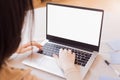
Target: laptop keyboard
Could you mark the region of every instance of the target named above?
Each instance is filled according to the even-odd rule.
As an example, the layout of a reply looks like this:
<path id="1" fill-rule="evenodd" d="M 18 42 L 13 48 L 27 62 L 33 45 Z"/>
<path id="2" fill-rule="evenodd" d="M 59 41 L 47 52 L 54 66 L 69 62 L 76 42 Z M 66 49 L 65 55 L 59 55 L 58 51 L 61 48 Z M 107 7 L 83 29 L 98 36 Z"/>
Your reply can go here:
<path id="1" fill-rule="evenodd" d="M 75 64 L 82 65 L 80 66 L 85 66 L 90 58 L 92 54 L 78 50 L 77 50 L 70 48 L 59 45 L 55 44 L 48 43 L 43 46 L 43 50 L 42 54 L 49 56 L 52 56 L 53 54 L 53 53 L 58 55 L 59 57 L 59 49 L 63 48 L 64 49 L 69 49 L 73 52 L 75 53 Z"/>

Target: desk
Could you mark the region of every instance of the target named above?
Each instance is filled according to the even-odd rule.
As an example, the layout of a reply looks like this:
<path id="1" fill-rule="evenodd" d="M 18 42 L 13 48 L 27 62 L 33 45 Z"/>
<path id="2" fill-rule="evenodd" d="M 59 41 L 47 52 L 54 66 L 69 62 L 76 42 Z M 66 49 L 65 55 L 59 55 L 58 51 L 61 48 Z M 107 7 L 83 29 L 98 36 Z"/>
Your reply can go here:
<path id="1" fill-rule="evenodd" d="M 109 53 L 110 49 L 106 44 L 105 46 L 105 42 L 111 40 L 115 39 L 120 39 L 120 22 L 119 23 L 120 19 L 120 0 L 62 0 L 60 3 L 73 5 L 89 7 L 96 8 L 104 9 L 105 13 L 104 18 L 103 29 L 101 41 L 100 53 L 101 53 L 96 59 L 91 67 L 91 69 L 89 70 L 87 75 L 84 80 L 99 80 L 99 77 L 103 75 L 107 75 L 111 76 L 116 77 L 115 73 L 103 62 L 104 60 L 104 58 L 109 60 Z M 37 41 L 43 41 L 41 40 L 45 39 L 45 10 L 44 8 L 40 8 L 35 10 L 35 25 L 34 40 Z M 36 76 L 44 79 L 45 80 L 65 80 L 63 79 L 58 77 L 43 71 L 26 66 L 20 62 L 26 58 L 27 58 L 28 54 L 22 54 L 18 56 L 16 57 L 18 58 L 14 58 L 16 59 L 10 62 L 10 63 L 12 66 L 26 68 L 31 68 L 32 70 L 32 74 L 36 75 Z M 23 43 L 27 42 L 29 40 L 25 38 L 23 41 Z M 116 68 L 120 67 L 120 65 L 115 65 Z M 23 37 L 28 35 L 26 30 L 26 32 L 25 35 Z M 27 31 L 27 26 L 26 29 Z M 120 69 L 119 70 L 120 72 Z"/>

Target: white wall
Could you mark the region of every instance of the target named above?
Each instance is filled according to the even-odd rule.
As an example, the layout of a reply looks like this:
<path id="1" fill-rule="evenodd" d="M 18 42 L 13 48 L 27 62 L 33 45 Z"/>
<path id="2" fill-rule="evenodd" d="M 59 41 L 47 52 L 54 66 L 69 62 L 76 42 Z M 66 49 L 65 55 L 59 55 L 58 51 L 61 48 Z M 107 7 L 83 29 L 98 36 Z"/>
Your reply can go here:
<path id="1" fill-rule="evenodd" d="M 33 30 L 32 28 L 33 34 L 33 41 L 40 41 L 44 39 L 45 39 L 46 25 L 46 8 L 37 8 L 39 9 L 35 9 L 34 12 L 35 12 L 34 15 L 34 23 L 33 21 L 34 24 L 32 26 Z M 31 23 L 30 21 L 31 19 L 28 11 L 28 16 L 27 14 L 24 24 L 23 28 L 24 26 L 23 30 L 22 39 L 22 43 L 26 43 L 30 41 L 30 31 Z"/>

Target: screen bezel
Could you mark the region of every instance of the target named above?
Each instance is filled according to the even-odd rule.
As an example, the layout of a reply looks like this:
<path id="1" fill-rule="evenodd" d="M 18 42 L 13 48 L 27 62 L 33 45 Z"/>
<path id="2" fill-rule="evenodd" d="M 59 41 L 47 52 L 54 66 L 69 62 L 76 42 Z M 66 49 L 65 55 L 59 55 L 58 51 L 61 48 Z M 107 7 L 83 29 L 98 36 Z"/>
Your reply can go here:
<path id="1" fill-rule="evenodd" d="M 99 51 L 101 36 L 102 30 L 103 18 L 104 14 L 104 10 L 100 9 L 89 8 L 87 7 L 83 7 L 68 5 L 61 4 L 51 3 L 47 3 L 46 6 L 46 39 L 48 39 L 50 41 L 62 44 L 70 46 L 81 49 L 81 48 L 89 50 L 88 49 L 91 51 Z M 73 8 L 83 9 L 95 11 L 102 12 L 101 26 L 100 31 L 99 39 L 98 46 L 93 45 L 80 42 L 70 40 L 62 38 L 47 34 L 48 20 L 48 14 L 47 16 L 48 12 L 48 5 L 52 5 L 61 6 Z"/>

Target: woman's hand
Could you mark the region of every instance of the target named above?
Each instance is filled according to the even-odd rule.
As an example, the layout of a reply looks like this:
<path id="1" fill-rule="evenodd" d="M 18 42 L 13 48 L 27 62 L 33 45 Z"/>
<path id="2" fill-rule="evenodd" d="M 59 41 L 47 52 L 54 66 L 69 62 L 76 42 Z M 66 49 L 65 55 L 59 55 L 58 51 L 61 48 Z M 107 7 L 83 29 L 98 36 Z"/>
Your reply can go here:
<path id="1" fill-rule="evenodd" d="M 38 43 L 34 41 L 32 42 L 30 42 L 20 46 L 17 50 L 16 53 L 22 53 L 32 50 L 33 47 L 31 46 L 34 46 L 40 49 L 39 50 L 43 49 L 42 48 L 42 46 Z"/>
<path id="2" fill-rule="evenodd" d="M 70 50 L 64 49 L 60 49 L 59 54 L 59 58 L 58 56 L 54 54 L 53 56 L 57 61 L 61 68 L 65 71 L 72 68 L 75 68 L 74 61 L 75 63 L 75 53 L 71 53 L 73 52 Z"/>

